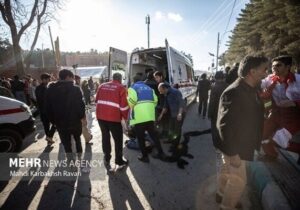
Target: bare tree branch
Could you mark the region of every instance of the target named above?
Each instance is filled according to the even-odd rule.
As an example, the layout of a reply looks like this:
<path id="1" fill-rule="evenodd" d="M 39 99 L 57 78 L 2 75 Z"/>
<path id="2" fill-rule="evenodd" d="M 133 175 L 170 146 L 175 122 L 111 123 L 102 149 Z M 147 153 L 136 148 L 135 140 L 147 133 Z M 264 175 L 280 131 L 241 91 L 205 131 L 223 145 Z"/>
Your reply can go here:
<path id="1" fill-rule="evenodd" d="M 61 8 L 62 2 L 61 0 L 32 0 L 32 4 L 24 3 L 19 0 L 0 0 L 0 8 L 1 14 L 3 18 L 3 23 L 7 24 L 10 29 L 11 36 L 13 44 L 13 50 L 16 63 L 17 71 L 17 75 L 24 75 L 25 72 L 24 69 L 22 54 L 22 50 L 20 44 L 20 39 L 25 36 L 25 39 L 29 44 L 32 39 L 30 50 L 26 51 L 25 60 L 26 64 L 29 68 L 30 62 L 30 58 L 32 54 L 38 39 L 40 31 L 45 24 L 51 20 L 53 20 L 54 14 L 57 10 Z M 31 35 L 29 38 L 29 33 Z"/>
<path id="2" fill-rule="evenodd" d="M 25 62 L 26 60 L 26 68 L 30 67 L 29 66 L 30 57 L 31 57 L 33 51 L 37 41 L 39 34 L 42 23 L 41 22 L 42 17 L 44 16 L 46 11 L 47 7 L 48 0 L 45 0 L 43 4 L 43 7 L 41 13 L 37 15 L 37 26 L 34 38 L 29 52 L 27 56 L 26 57 Z"/>
<path id="3" fill-rule="evenodd" d="M 35 0 L 34 6 L 33 6 L 30 17 L 28 21 L 25 25 L 21 27 L 20 31 L 18 33 L 18 39 L 20 40 L 21 35 L 22 35 L 27 28 L 31 25 L 34 19 L 34 18 L 36 15 L 37 10 L 38 6 L 38 0 Z M 46 1 L 48 0 L 44 0 Z"/>
<path id="4" fill-rule="evenodd" d="M 5 14 L 6 14 L 5 9 L 2 3 L 0 3 L 0 8 L 1 14 L 3 19 L 6 24 L 9 24 L 7 18 Z"/>

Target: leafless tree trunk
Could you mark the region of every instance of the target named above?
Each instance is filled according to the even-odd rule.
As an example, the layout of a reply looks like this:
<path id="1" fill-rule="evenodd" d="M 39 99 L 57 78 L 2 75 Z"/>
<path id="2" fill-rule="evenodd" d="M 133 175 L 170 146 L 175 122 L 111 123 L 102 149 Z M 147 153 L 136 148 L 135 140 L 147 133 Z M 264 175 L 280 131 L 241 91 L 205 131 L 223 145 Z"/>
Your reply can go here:
<path id="1" fill-rule="evenodd" d="M 3 20 L 9 27 L 12 40 L 14 56 L 16 64 L 17 72 L 18 76 L 23 76 L 25 73 L 24 64 L 22 54 L 22 49 L 20 45 L 20 40 L 25 31 L 29 29 L 29 27 L 33 25 L 34 21 L 36 21 L 36 25 L 34 34 L 30 50 L 25 59 L 26 69 L 28 69 L 30 65 L 30 58 L 37 42 L 40 30 L 43 24 L 47 23 L 51 19 L 53 18 L 53 13 L 49 10 L 53 9 L 60 8 L 60 0 L 34 0 L 33 5 L 30 11 L 22 4 L 20 0 L 13 0 L 15 1 L 7 0 L 0 0 L 0 10 Z M 26 18 L 28 14 L 30 18 Z"/>

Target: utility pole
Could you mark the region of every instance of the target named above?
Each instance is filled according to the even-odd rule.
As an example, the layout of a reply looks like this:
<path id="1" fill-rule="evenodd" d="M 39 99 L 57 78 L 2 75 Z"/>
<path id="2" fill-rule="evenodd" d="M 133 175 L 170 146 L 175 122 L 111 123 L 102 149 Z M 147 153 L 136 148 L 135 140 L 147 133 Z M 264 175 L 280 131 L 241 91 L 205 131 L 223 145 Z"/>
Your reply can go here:
<path id="1" fill-rule="evenodd" d="M 44 58 L 44 54 L 43 43 L 42 46 L 42 67 L 43 71 L 45 67 Z"/>
<path id="2" fill-rule="evenodd" d="M 146 17 L 147 30 L 147 34 L 148 48 L 150 48 L 150 18 L 149 13 Z"/>
<path id="3" fill-rule="evenodd" d="M 48 25 L 50 37 L 52 47 L 54 59 L 56 69 L 57 68 L 56 55 L 54 46 L 52 36 L 50 25 L 49 27 Z"/>
<path id="4" fill-rule="evenodd" d="M 216 73 L 218 71 L 218 67 L 219 53 L 219 49 L 220 45 L 219 47 L 220 43 L 219 37 L 219 33 L 218 31 L 217 41 L 217 45 L 216 60 Z"/>

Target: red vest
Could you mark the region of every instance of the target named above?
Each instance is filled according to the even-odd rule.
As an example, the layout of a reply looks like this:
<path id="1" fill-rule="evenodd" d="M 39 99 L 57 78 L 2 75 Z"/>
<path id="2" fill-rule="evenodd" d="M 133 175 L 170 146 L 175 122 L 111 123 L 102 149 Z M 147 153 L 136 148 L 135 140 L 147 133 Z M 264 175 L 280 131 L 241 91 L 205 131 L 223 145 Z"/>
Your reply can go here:
<path id="1" fill-rule="evenodd" d="M 96 105 L 97 103 L 96 110 L 96 115 L 98 120 L 102 120 L 114 122 L 121 122 L 122 118 L 126 120 L 127 120 L 128 116 L 129 107 L 127 101 L 127 93 L 126 88 L 121 85 L 118 81 L 112 81 L 103 84 L 99 87 L 97 93 L 95 101 Z"/>

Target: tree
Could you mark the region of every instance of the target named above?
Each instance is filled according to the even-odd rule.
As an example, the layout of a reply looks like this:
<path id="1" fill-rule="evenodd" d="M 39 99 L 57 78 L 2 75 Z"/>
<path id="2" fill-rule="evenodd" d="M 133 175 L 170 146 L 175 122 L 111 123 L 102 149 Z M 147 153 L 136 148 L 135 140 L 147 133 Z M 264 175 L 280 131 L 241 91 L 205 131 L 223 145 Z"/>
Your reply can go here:
<path id="1" fill-rule="evenodd" d="M 7 39 L 2 39 L 0 36 L 0 65 L 7 63 L 8 59 L 11 57 L 12 53 L 12 46 Z"/>
<path id="2" fill-rule="evenodd" d="M 246 55 L 256 53 L 263 54 L 270 58 L 284 54 L 288 54 L 292 56 L 299 65 L 300 61 L 300 26 L 299 28 L 300 20 L 300 0 L 250 0 L 250 3 L 246 5 L 246 8 L 242 10 L 237 20 L 238 22 L 234 29 L 229 42 L 229 48 L 225 55 L 225 59 L 231 63 L 238 62 Z"/>
<path id="3" fill-rule="evenodd" d="M 32 6 L 27 0 L 26 3 L 22 3 L 21 0 L 0 0 L 0 10 L 2 17 L 2 21 L 6 24 L 9 29 L 13 47 L 14 59 L 16 64 L 17 74 L 22 77 L 25 73 L 24 64 L 22 56 L 22 49 L 20 45 L 20 41 L 22 37 L 27 34 L 30 35 L 33 33 L 33 39 L 31 39 L 31 46 L 29 51 L 25 58 L 25 63 L 29 64 L 31 56 L 36 45 L 41 27 L 52 19 L 54 19 L 54 11 L 60 8 L 61 4 L 58 0 L 32 0 Z M 26 65 L 27 67 L 30 65 Z"/>
<path id="4" fill-rule="evenodd" d="M 48 48 L 42 50 L 38 48 L 34 50 L 33 50 L 28 63 L 32 64 L 36 67 L 43 68 L 43 67 L 47 68 L 55 66 L 55 61 L 54 59 L 52 50 L 51 50 Z M 25 51 L 24 54 L 26 54 L 29 52 Z M 44 67 L 43 64 L 43 59 L 44 61 Z"/>

